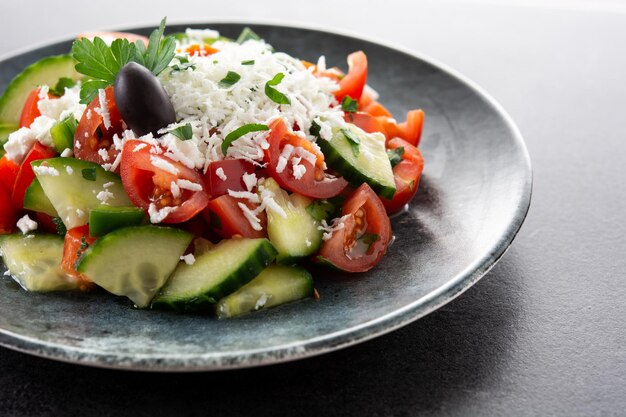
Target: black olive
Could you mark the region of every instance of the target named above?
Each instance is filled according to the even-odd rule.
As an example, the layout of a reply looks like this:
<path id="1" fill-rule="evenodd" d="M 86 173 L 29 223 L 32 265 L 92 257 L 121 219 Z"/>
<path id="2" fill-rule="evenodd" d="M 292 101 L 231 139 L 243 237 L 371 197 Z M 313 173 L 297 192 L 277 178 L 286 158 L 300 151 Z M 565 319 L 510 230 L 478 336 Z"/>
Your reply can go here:
<path id="1" fill-rule="evenodd" d="M 176 115 L 171 101 L 157 77 L 142 65 L 132 62 L 125 65 L 117 75 L 114 85 L 114 95 L 116 104 L 122 118 L 135 134 L 141 136 L 151 133 L 156 136 L 158 130 L 176 121 Z"/>

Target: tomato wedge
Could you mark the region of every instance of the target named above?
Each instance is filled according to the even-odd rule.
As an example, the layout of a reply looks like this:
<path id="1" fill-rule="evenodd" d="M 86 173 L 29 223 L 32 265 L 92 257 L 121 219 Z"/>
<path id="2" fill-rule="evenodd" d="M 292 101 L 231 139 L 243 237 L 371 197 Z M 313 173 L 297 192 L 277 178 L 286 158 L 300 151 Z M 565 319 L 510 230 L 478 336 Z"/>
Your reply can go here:
<path id="1" fill-rule="evenodd" d="M 403 139 L 412 145 L 416 147 L 419 145 L 425 116 L 423 110 L 416 110 L 408 111 L 406 121 L 401 123 L 396 123 L 393 120 L 386 117 L 380 117 L 379 120 L 381 120 L 387 134 L 387 138 L 390 139 L 397 137 Z"/>
<path id="2" fill-rule="evenodd" d="M 354 113 L 347 113 L 344 117 L 345 121 L 353 124 L 357 126 L 366 132 L 371 133 L 377 132 L 386 133 L 382 123 L 375 117 L 367 113 L 363 112 L 356 112 Z"/>
<path id="3" fill-rule="evenodd" d="M 330 239 L 324 242 L 318 254 L 318 261 L 330 263 L 335 267 L 347 272 L 364 272 L 369 270 L 379 263 L 386 251 L 392 236 L 390 221 L 381 200 L 367 184 L 362 184 L 346 201 L 342 208 L 342 216 L 345 216 L 343 228 L 334 231 Z"/>
<path id="4" fill-rule="evenodd" d="M 300 163 L 306 170 L 302 177 L 298 179 L 294 176 L 293 166 L 288 162 L 282 171 L 278 170 L 279 162 L 283 146 L 287 143 L 293 144 L 305 140 L 288 131 L 287 127 L 283 120 L 279 118 L 274 121 L 270 124 L 270 133 L 268 136 L 269 147 L 265 152 L 265 159 L 268 164 L 267 171 L 279 184 L 284 189 L 301 194 L 308 197 L 321 199 L 334 197 L 339 194 L 348 185 L 347 181 L 342 178 L 328 178 L 320 168 L 303 159 Z"/>
<path id="5" fill-rule="evenodd" d="M 14 161 L 8 158 L 6 154 L 0 159 L 0 181 L 5 187 L 8 190 L 12 193 L 14 187 L 15 181 L 19 172 L 19 165 Z"/>
<path id="6" fill-rule="evenodd" d="M 213 199 L 209 202 L 207 207 L 203 212 L 203 216 L 212 229 L 221 237 L 226 239 L 238 236 L 248 238 L 257 238 L 266 237 L 266 231 L 267 217 L 264 211 L 257 216 L 260 221 L 261 230 L 255 230 L 246 218 L 238 204 L 242 203 L 253 211 L 258 205 L 250 203 L 242 199 L 238 199 L 229 195 L 223 195 Z"/>
<path id="7" fill-rule="evenodd" d="M 38 142 L 37 142 L 23 160 L 16 178 L 12 194 L 13 203 L 15 208 L 22 208 L 24 197 L 26 190 L 30 185 L 35 177 L 35 175 L 31 166 L 31 162 L 38 160 L 42 160 L 52 158 L 56 155 L 53 151 Z"/>
<path id="8" fill-rule="evenodd" d="M 90 279 L 83 274 L 77 272 L 75 266 L 77 261 L 84 253 L 86 249 L 96 241 L 96 238 L 89 238 L 89 226 L 85 225 L 68 230 L 65 236 L 63 256 L 61 266 L 63 271 L 70 276 L 78 280 L 79 288 L 83 291 L 90 289 L 93 285 Z"/>
<path id="9" fill-rule="evenodd" d="M 358 51 L 349 55 L 347 59 L 349 67 L 349 71 L 339 82 L 339 89 L 333 93 L 338 101 L 341 102 L 344 97 L 348 96 L 355 100 L 359 100 L 361 96 L 366 83 L 368 68 L 367 57 L 363 51 Z"/>
<path id="10" fill-rule="evenodd" d="M 20 128 L 23 127 L 30 127 L 33 122 L 37 117 L 41 116 L 41 113 L 38 107 L 39 97 L 41 88 L 37 87 L 31 91 L 27 98 L 22 111 L 19 124 Z M 48 97 L 52 97 L 49 93 Z"/>
<path id="11" fill-rule="evenodd" d="M 256 170 L 252 164 L 243 160 L 236 159 L 232 160 L 226 160 L 211 162 L 208 166 L 204 179 L 209 195 L 213 198 L 228 194 L 228 190 L 237 191 L 246 191 L 247 189 L 243 180 L 243 175 L 252 173 Z"/>
<path id="12" fill-rule="evenodd" d="M 381 199 L 388 213 L 392 214 L 401 211 L 404 206 L 413 198 L 417 190 L 424 166 L 424 160 L 419 150 L 405 140 L 398 138 L 393 138 L 388 142 L 387 146 L 389 150 L 403 148 L 402 159 L 393 169 L 396 191 L 392 200 Z"/>
<path id="13" fill-rule="evenodd" d="M 113 135 L 123 133 L 123 123 L 119 112 L 115 103 L 113 86 L 110 86 L 105 89 L 105 94 L 110 122 L 109 129 L 104 124 L 100 100 L 97 96 L 88 106 L 83 114 L 75 132 L 74 141 L 74 156 L 78 159 L 89 161 L 102 165 L 108 163 L 112 164 L 120 151 L 114 148 L 113 139 Z"/>
<path id="14" fill-rule="evenodd" d="M 77 37 L 78 39 L 85 38 L 92 40 L 92 42 L 95 37 L 99 37 L 107 43 L 111 43 L 114 39 L 126 39 L 130 42 L 142 41 L 147 47 L 150 40 L 146 37 L 141 35 L 131 33 L 123 32 L 81 32 Z"/>
<path id="15" fill-rule="evenodd" d="M 0 183 L 0 234 L 7 234 L 11 233 L 14 229 L 16 222 L 16 216 L 15 211 L 12 204 L 11 194 L 9 190 L 3 185 L 5 184 Z"/>
<path id="16" fill-rule="evenodd" d="M 154 148 L 139 140 L 128 140 L 123 148 L 120 166 L 120 171 L 123 185 L 126 192 L 133 204 L 149 212 L 153 210 L 159 210 L 169 207 L 173 210 L 161 221 L 165 223 L 180 223 L 189 220 L 204 209 L 209 201 L 209 197 L 205 190 L 201 175 L 196 171 L 187 167 L 181 163 L 159 154 L 153 153 Z"/>

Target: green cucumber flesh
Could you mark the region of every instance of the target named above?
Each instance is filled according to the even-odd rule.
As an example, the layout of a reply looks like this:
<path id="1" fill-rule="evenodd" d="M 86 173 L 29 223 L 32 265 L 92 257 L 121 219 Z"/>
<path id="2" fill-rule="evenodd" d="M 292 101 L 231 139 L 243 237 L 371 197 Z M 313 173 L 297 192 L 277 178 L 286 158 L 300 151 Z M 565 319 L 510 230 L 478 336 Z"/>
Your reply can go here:
<path id="1" fill-rule="evenodd" d="M 50 133 L 57 152 L 62 153 L 65 149 L 69 149 L 73 150 L 74 146 L 74 136 L 78 123 L 79 122 L 71 115 L 55 123 L 50 130 Z"/>
<path id="2" fill-rule="evenodd" d="M 106 205 L 115 206 L 133 206 L 123 188 L 120 177 L 113 173 L 105 170 L 98 164 L 72 158 L 59 157 L 31 162 L 32 167 L 47 166 L 57 171 L 58 175 L 50 175 L 46 173 L 36 175 L 45 193 L 68 229 L 88 224 L 90 210 L 101 206 L 103 202 L 97 197 L 102 193 L 110 193 L 114 196 L 106 201 Z M 90 180 L 86 178 L 85 172 L 95 173 L 95 180 Z"/>
<path id="3" fill-rule="evenodd" d="M 4 148 L 4 144 L 8 141 L 8 136 L 15 131 L 19 129 L 19 126 L 15 125 L 10 125 L 0 124 L 0 158 L 4 156 L 5 152 Z"/>
<path id="4" fill-rule="evenodd" d="M 15 234 L 3 236 L 0 240 L 0 250 L 4 263 L 12 277 L 26 290 L 37 292 L 45 292 L 78 289 L 78 284 L 76 280 L 66 275 L 61 268 L 61 263 L 63 255 L 64 241 L 62 236 L 47 234 L 30 234 L 26 235 Z"/>
<path id="5" fill-rule="evenodd" d="M 134 226 L 118 229 L 100 238 L 87 249 L 77 265 L 77 271 L 85 275 L 97 285 L 114 294 L 127 297 L 132 300 L 137 307 L 142 308 L 147 307 L 154 296 L 165 283 L 178 264 L 181 257 L 192 239 L 192 235 L 177 228 L 147 225 L 145 226 Z"/>
<path id="6" fill-rule="evenodd" d="M 96 208 L 91 209 L 89 213 L 89 231 L 90 237 L 95 237 L 102 236 L 114 230 L 124 227 L 142 224 L 146 216 L 143 209 L 132 206 L 126 207 L 101 206 Z"/>
<path id="7" fill-rule="evenodd" d="M 356 126 L 348 123 L 346 128 L 349 135 L 354 135 L 359 143 L 349 140 L 344 129 L 335 130 L 331 140 L 319 139 L 317 142 L 325 156 L 327 165 L 339 173 L 354 186 L 359 186 L 363 183 L 367 183 L 376 193 L 388 199 L 392 199 L 396 189 L 393 171 L 385 147 L 385 137 L 380 133 L 367 133 Z"/>
<path id="8" fill-rule="evenodd" d="M 283 265 L 270 265 L 250 282 L 235 292 L 220 300 L 215 308 L 219 318 L 230 318 L 254 311 L 272 307 L 313 296 L 314 292 L 313 280 L 311 274 L 303 268 Z"/>
<path id="9" fill-rule="evenodd" d="M 290 195 L 279 186 L 272 178 L 263 181 L 263 186 L 274 193 L 274 201 L 283 209 L 286 217 L 269 206 L 267 209 L 267 232 L 270 241 L 278 252 L 277 263 L 290 263 L 299 259 L 313 254 L 317 252 L 322 242 L 322 231 L 318 229 L 320 223 L 311 216 L 307 209 L 312 200 L 308 198 L 294 193 Z"/>
<path id="10" fill-rule="evenodd" d="M 28 66 L 12 80 L 0 99 L 0 124 L 7 124 L 18 125 L 22 109 L 28 96 L 33 89 L 39 86 L 44 85 L 55 86 L 60 77 L 65 77 L 77 80 L 82 77 L 74 69 L 75 62 L 71 55 L 59 55 L 46 57 Z"/>
<path id="11" fill-rule="evenodd" d="M 254 239 L 235 238 L 224 240 L 205 253 L 197 257 L 192 265 L 181 263 L 167 283 L 153 301 L 152 306 L 157 307 L 172 308 L 176 310 L 187 311 L 200 310 L 210 308 L 220 299 L 232 293 L 253 279 L 275 259 L 276 251 L 266 238 Z"/>
<path id="12" fill-rule="evenodd" d="M 45 193 L 38 179 L 34 178 L 30 186 L 26 189 L 24 197 L 23 206 L 26 209 L 44 213 L 56 218 L 58 214 L 56 210 Z"/>

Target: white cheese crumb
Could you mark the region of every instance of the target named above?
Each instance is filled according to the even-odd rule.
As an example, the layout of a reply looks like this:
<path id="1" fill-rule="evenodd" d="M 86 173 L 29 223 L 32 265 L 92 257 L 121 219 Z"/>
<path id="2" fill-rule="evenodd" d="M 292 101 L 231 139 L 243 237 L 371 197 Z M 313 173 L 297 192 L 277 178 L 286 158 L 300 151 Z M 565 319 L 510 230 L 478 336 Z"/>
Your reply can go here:
<path id="1" fill-rule="evenodd" d="M 227 176 L 224 171 L 222 167 L 220 167 L 215 170 L 215 175 L 223 181 L 225 181 L 227 180 Z"/>
<path id="2" fill-rule="evenodd" d="M 82 146 L 80 142 L 78 141 L 76 141 L 74 145 L 77 149 L 81 149 Z M 88 137 L 88 134 L 86 134 L 86 137 Z"/>
<path id="3" fill-rule="evenodd" d="M 23 234 L 25 234 L 31 231 L 37 230 L 38 226 L 37 222 L 33 221 L 28 215 L 25 215 L 17 221 L 17 226 Z"/>
<path id="4" fill-rule="evenodd" d="M 136 145 L 134 149 L 133 148 L 133 152 L 137 152 L 142 149 L 148 146 L 148 144 L 146 143 L 141 143 L 137 145 Z"/>
<path id="5" fill-rule="evenodd" d="M 305 238 L 305 243 L 307 247 L 311 247 L 312 246 L 312 242 L 307 238 L 306 240 Z"/>
<path id="6" fill-rule="evenodd" d="M 180 257 L 180 260 L 184 261 L 187 265 L 193 265 L 195 262 L 195 257 L 192 253 L 185 255 Z"/>
<path id="7" fill-rule="evenodd" d="M 82 210 L 78 208 L 76 210 L 76 215 L 80 218 L 84 216 L 85 214 L 86 213 Z"/>
<path id="8" fill-rule="evenodd" d="M 238 205 L 244 215 L 250 224 L 253 229 L 258 231 L 262 230 L 262 228 L 260 224 L 260 220 L 258 218 L 256 213 L 243 203 L 239 202 Z"/>
<path id="9" fill-rule="evenodd" d="M 97 113 L 98 113 L 102 116 L 104 127 L 107 129 L 111 128 L 112 125 L 108 108 L 108 99 L 107 101 L 105 90 L 99 88 L 98 95 L 100 107 L 95 109 Z"/>
<path id="10" fill-rule="evenodd" d="M 247 174 L 249 173 L 244 173 L 242 177 L 242 179 L 246 187 L 247 191 L 252 191 L 252 189 L 256 186 L 258 181 L 255 173 Z"/>
<path id="11" fill-rule="evenodd" d="M 177 182 L 172 181 L 170 185 L 170 190 L 172 194 L 172 195 L 175 199 L 181 196 L 180 187 L 175 183 Z"/>
<path id="12" fill-rule="evenodd" d="M 305 166 L 301 164 L 300 163 L 302 159 L 301 157 L 294 157 L 293 159 L 292 157 L 293 174 L 294 178 L 299 180 L 303 177 L 306 172 L 307 171 Z"/>
<path id="13" fill-rule="evenodd" d="M 114 194 L 107 190 L 102 190 L 104 191 L 100 191 L 96 196 L 96 197 L 101 203 L 106 205 L 108 200 L 116 198 L 112 195 Z"/>
<path id="14" fill-rule="evenodd" d="M 59 176 L 59 173 L 57 169 L 45 165 L 41 165 L 39 166 L 33 167 L 33 171 L 34 171 L 36 175 L 43 176 Z"/>
<path id="15" fill-rule="evenodd" d="M 103 160 L 104 161 L 108 161 L 109 159 L 109 154 L 107 150 L 103 148 L 102 148 L 98 150 L 99 157 L 100 156 Z"/>
<path id="16" fill-rule="evenodd" d="M 252 203 L 259 203 L 261 202 L 260 198 L 258 194 L 247 191 L 235 191 L 228 189 L 228 193 L 231 197 L 245 199 Z"/>
<path id="17" fill-rule="evenodd" d="M 344 222 L 352 215 L 348 214 L 338 218 L 334 218 L 329 225 L 324 218 L 322 221 L 320 226 L 318 226 L 318 230 L 324 231 L 322 238 L 325 241 L 329 240 L 332 236 L 335 231 L 342 230 L 345 226 Z"/>
<path id="18" fill-rule="evenodd" d="M 203 189 L 202 185 L 184 179 L 181 179 L 177 180 L 177 185 L 182 189 L 184 189 L 192 191 L 202 191 Z"/>
<path id="19" fill-rule="evenodd" d="M 66 170 L 67 174 L 72 175 L 74 171 L 73 170 L 71 167 L 72 166 L 67 165 L 69 166 L 66 166 Z"/>
<path id="20" fill-rule="evenodd" d="M 87 110 L 86 114 L 86 118 L 87 120 L 91 120 L 92 114 L 92 110 L 90 109 L 88 110 Z"/>
<path id="21" fill-rule="evenodd" d="M 113 182 L 108 182 L 104 184 L 103 183 L 103 188 L 107 189 L 110 188 L 110 187 L 115 185 L 115 183 Z"/>
<path id="22" fill-rule="evenodd" d="M 176 207 L 171 207 L 167 206 L 162 208 L 158 210 L 153 202 L 149 205 L 148 212 L 151 223 L 155 224 L 156 223 L 161 223 L 168 215 L 176 210 Z"/>
<path id="23" fill-rule="evenodd" d="M 179 172 L 177 168 L 172 164 L 168 162 L 162 158 L 154 156 L 151 156 L 150 159 L 151 162 L 154 167 L 161 169 L 174 175 L 177 175 Z"/>
<path id="24" fill-rule="evenodd" d="M 60 155 L 62 157 L 71 157 L 73 154 L 73 152 L 71 148 L 65 148 Z"/>
<path id="25" fill-rule="evenodd" d="M 257 310 L 262 309 L 260 308 L 264 307 L 271 295 L 269 297 L 267 294 L 263 293 L 259 298 L 256 303 L 254 309 Z"/>

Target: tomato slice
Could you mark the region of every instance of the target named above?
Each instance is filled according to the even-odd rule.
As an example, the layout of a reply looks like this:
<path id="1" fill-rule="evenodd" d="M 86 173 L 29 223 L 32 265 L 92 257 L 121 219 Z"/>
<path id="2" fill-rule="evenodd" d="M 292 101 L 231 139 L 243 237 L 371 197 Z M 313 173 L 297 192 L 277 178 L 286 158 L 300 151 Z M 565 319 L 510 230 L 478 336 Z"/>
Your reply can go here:
<path id="1" fill-rule="evenodd" d="M 35 175 L 31 166 L 31 162 L 38 160 L 42 160 L 52 158 L 56 155 L 54 152 L 45 146 L 37 142 L 25 157 L 21 165 L 13 187 L 12 200 L 15 208 L 23 208 L 23 202 L 26 189 L 29 187 L 35 177 Z"/>
<path id="2" fill-rule="evenodd" d="M 154 148 L 141 141 L 128 139 L 123 148 L 120 166 L 120 171 L 123 185 L 127 194 L 134 205 L 148 211 L 152 208 L 158 210 L 171 206 L 174 210 L 161 221 L 165 223 L 179 223 L 184 222 L 192 218 L 206 207 L 209 199 L 204 187 L 201 175 L 196 171 L 187 167 L 181 163 L 159 154 L 152 153 Z"/>
<path id="3" fill-rule="evenodd" d="M 384 116 L 390 118 L 392 117 L 392 115 L 387 108 L 383 106 L 383 105 L 376 101 L 372 101 L 372 102 L 365 106 L 364 105 L 361 109 L 360 105 L 358 109 L 373 116 Z"/>
<path id="4" fill-rule="evenodd" d="M 386 133 L 382 123 L 376 118 L 368 113 L 362 112 L 356 112 L 354 113 L 346 113 L 344 117 L 345 121 L 353 124 L 357 126 L 366 132 L 371 133 L 377 132 Z"/>
<path id="5" fill-rule="evenodd" d="M 108 163 L 112 164 L 120 151 L 114 148 L 113 139 L 113 135 L 123 133 L 123 123 L 119 112 L 115 103 L 113 86 L 110 86 L 105 89 L 105 94 L 111 126 L 107 129 L 104 124 L 99 97 L 94 98 L 83 114 L 75 132 L 74 141 L 74 156 L 78 159 L 89 161 L 102 165 Z M 105 152 L 100 151 L 104 149 Z"/>
<path id="6" fill-rule="evenodd" d="M 367 58 L 364 52 L 358 51 L 349 55 L 347 59 L 349 67 L 349 71 L 339 82 L 339 89 L 333 93 L 340 103 L 344 97 L 348 96 L 355 100 L 360 99 L 365 85 L 366 83 L 368 68 Z"/>
<path id="7" fill-rule="evenodd" d="M 86 249 L 96 241 L 96 238 L 89 238 L 89 226 L 85 225 L 68 230 L 65 236 L 63 256 L 61 266 L 63 271 L 70 276 L 78 280 L 80 289 L 85 291 L 93 286 L 90 279 L 83 274 L 79 273 L 75 268 L 77 260 L 83 255 Z"/>
<path id="8" fill-rule="evenodd" d="M 344 227 L 333 232 L 331 238 L 323 243 L 318 255 L 318 260 L 328 262 L 339 269 L 349 272 L 364 272 L 369 270 L 379 263 L 386 251 L 392 236 L 390 220 L 380 199 L 370 187 L 364 183 L 348 198 L 342 207 L 342 216 L 346 216 L 343 222 Z"/>
<path id="9" fill-rule="evenodd" d="M 41 116 L 41 113 L 38 107 L 39 97 L 41 88 L 37 87 L 29 94 L 23 107 L 21 115 L 19 124 L 20 128 L 23 127 L 30 127 L 33 122 L 37 117 Z M 49 98 L 53 97 L 49 94 L 47 94 Z"/>
<path id="10" fill-rule="evenodd" d="M 419 150 L 405 140 L 398 138 L 392 138 L 387 145 L 388 149 L 392 150 L 402 147 L 404 151 L 402 159 L 393 169 L 396 191 L 392 200 L 381 199 L 388 213 L 392 214 L 401 211 L 404 206 L 413 198 L 417 190 L 424 166 L 424 160 Z"/>
<path id="11" fill-rule="evenodd" d="M 384 127 L 387 134 L 387 138 L 390 139 L 397 137 L 403 139 L 412 145 L 416 147 L 419 145 L 425 116 L 423 110 L 420 109 L 416 110 L 408 111 L 406 121 L 402 123 L 396 123 L 393 120 L 386 117 L 379 117 Z"/>
<path id="12" fill-rule="evenodd" d="M 0 234 L 7 234 L 12 233 L 16 224 L 16 216 L 15 211 L 12 204 L 11 193 L 5 186 L 4 184 L 0 183 Z"/>
<path id="13" fill-rule="evenodd" d="M 229 195 L 223 195 L 219 197 L 212 199 L 208 204 L 207 208 L 203 211 L 203 216 L 207 222 L 215 232 L 223 238 L 231 238 L 235 236 L 239 236 L 247 238 L 257 238 L 266 237 L 266 231 L 267 217 L 264 211 L 257 216 L 260 221 L 261 230 L 254 229 L 243 213 L 238 203 L 243 203 L 253 211 L 258 205 L 250 203 L 242 199 L 238 199 Z"/>
<path id="14" fill-rule="evenodd" d="M 5 187 L 8 190 L 12 193 L 14 187 L 15 181 L 19 172 L 19 165 L 14 161 L 8 158 L 6 154 L 0 159 L 0 181 Z"/>
<path id="15" fill-rule="evenodd" d="M 252 164 L 243 160 L 235 159 L 233 160 L 226 160 L 211 162 L 208 166 L 207 170 L 204 176 L 205 184 L 207 188 L 209 195 L 213 198 L 228 194 L 228 190 L 237 191 L 246 191 L 247 189 L 243 180 L 243 175 L 252 173 L 256 170 Z"/>
<path id="16" fill-rule="evenodd" d="M 304 166 L 306 170 L 302 177 L 298 180 L 294 175 L 293 167 L 291 163 L 287 163 L 282 171 L 278 172 L 279 161 L 283 146 L 288 143 L 298 143 L 302 142 L 302 146 L 312 146 L 307 141 L 288 131 L 287 127 L 283 120 L 279 118 L 274 121 L 270 124 L 270 133 L 268 136 L 269 147 L 265 152 L 265 158 L 268 163 L 267 167 L 267 171 L 279 184 L 284 189 L 310 197 L 320 199 L 333 197 L 339 194 L 348 185 L 347 181 L 342 178 L 328 178 L 320 168 L 315 166 L 308 161 L 303 159 L 300 164 Z"/>
<path id="17" fill-rule="evenodd" d="M 122 32 L 81 32 L 77 37 L 78 39 L 85 38 L 92 40 L 92 42 L 95 37 L 99 37 L 109 44 L 116 39 L 126 39 L 130 42 L 141 41 L 148 47 L 149 40 L 147 37 L 140 35 L 132 33 Z"/>

